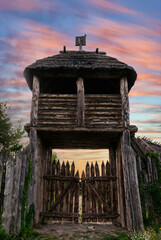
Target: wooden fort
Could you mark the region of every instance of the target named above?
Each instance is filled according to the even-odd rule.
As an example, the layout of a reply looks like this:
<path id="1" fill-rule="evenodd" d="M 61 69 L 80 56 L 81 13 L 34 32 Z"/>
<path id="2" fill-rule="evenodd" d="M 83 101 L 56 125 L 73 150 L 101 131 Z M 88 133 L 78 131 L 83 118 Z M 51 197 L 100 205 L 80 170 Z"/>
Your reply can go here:
<path id="1" fill-rule="evenodd" d="M 129 103 L 128 94 L 135 82 L 137 75 L 134 69 L 126 64 L 114 58 L 107 56 L 105 52 L 99 52 L 97 48 L 95 52 L 85 51 L 66 51 L 66 48 L 57 55 L 39 60 L 25 68 L 24 75 L 29 87 L 32 91 L 32 99 L 31 122 L 24 127 L 29 134 L 33 157 L 34 179 L 33 184 L 34 188 L 33 195 L 35 207 L 35 212 L 36 222 L 40 221 L 41 217 L 52 217 L 55 219 L 75 220 L 77 223 L 79 216 L 79 206 L 81 200 L 82 202 L 82 221 L 111 221 L 129 229 L 139 230 L 143 228 L 143 223 L 138 184 L 135 154 L 131 146 L 131 139 L 137 130 L 136 126 L 130 125 L 129 114 Z M 100 170 L 97 164 L 87 165 L 85 170 L 80 177 L 78 172 L 75 174 L 74 164 L 70 167 L 68 162 L 62 165 L 58 162 L 52 162 L 52 150 L 57 148 L 62 149 L 109 149 L 109 162 L 102 165 Z"/>

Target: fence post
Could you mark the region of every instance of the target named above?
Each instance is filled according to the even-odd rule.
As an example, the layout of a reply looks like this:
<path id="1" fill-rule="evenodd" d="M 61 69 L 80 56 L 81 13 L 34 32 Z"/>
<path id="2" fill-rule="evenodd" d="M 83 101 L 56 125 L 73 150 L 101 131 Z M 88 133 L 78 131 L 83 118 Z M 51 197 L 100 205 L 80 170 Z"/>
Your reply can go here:
<path id="1" fill-rule="evenodd" d="M 8 234 L 10 230 L 10 228 L 12 217 L 12 199 L 13 189 L 14 171 L 14 161 L 12 156 L 10 155 L 9 155 L 6 162 L 6 168 L 5 183 L 4 198 L 3 211 L 2 218 L 2 222 L 4 229 Z"/>

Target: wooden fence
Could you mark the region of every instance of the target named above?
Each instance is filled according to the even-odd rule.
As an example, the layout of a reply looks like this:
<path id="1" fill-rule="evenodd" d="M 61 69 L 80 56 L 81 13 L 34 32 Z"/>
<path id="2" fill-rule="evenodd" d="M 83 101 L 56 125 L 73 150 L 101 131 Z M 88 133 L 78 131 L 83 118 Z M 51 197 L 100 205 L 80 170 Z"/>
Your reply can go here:
<path id="1" fill-rule="evenodd" d="M 6 232 L 19 232 L 21 227 L 21 220 L 22 198 L 25 184 L 25 180 L 28 173 L 28 169 L 29 163 L 31 157 L 29 147 L 25 150 L 19 151 L 15 158 L 13 155 L 9 154 L 1 154 L 0 157 L 0 187 L 1 199 L 0 204 L 2 221 L 4 228 Z M 32 202 L 28 202 L 26 201 L 24 206 L 28 209 Z"/>
<path id="2" fill-rule="evenodd" d="M 159 152 L 157 152 L 152 148 L 150 144 L 147 143 L 144 139 L 140 138 L 132 138 L 132 146 L 136 154 L 137 167 L 137 171 L 139 180 L 139 184 L 141 200 L 143 217 L 145 223 L 152 220 L 157 222 L 158 220 L 161 224 L 161 200 L 157 199 L 159 194 L 160 197 L 161 195 L 161 187 L 160 183 L 161 179 L 159 179 L 159 170 L 161 175 L 161 163 L 161 156 L 160 152 L 161 153 L 161 145 Z M 158 205 L 156 207 L 156 205 L 157 200 L 158 201 Z"/>

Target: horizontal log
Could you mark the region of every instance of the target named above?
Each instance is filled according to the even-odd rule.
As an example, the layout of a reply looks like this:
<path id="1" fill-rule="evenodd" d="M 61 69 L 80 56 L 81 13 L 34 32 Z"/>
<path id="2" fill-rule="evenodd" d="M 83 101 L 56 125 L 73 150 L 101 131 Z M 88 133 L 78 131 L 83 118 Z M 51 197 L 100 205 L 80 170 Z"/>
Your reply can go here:
<path id="1" fill-rule="evenodd" d="M 105 102 L 102 101 L 98 102 L 92 102 L 88 103 L 90 102 L 85 102 L 85 106 L 88 107 L 96 107 L 111 108 L 112 107 L 117 108 L 121 108 L 122 106 L 123 105 L 119 102 L 113 103 L 109 102 Z"/>
<path id="2" fill-rule="evenodd" d="M 70 102 L 65 100 L 62 102 L 48 101 L 44 101 L 46 100 L 40 101 L 39 99 L 39 106 L 42 105 L 42 106 L 45 105 L 60 106 L 60 107 L 69 106 L 67 107 L 71 106 L 76 107 L 77 106 L 77 102 L 76 101 L 74 102 L 70 101 Z"/>
<path id="3" fill-rule="evenodd" d="M 98 132 L 105 133 L 111 133 L 109 132 L 118 133 L 122 133 L 125 129 L 125 127 L 121 126 L 108 126 L 104 129 L 90 129 L 85 127 L 83 128 L 79 128 L 77 127 L 73 129 L 69 128 L 71 127 L 66 127 L 59 129 L 57 127 L 55 128 L 51 126 L 45 126 L 47 127 L 41 126 L 34 126 L 34 129 L 39 131 L 43 131 L 60 132 L 58 133 L 65 132 L 74 133 L 74 132 L 93 133 L 100 133 Z M 130 125 L 128 128 L 130 132 L 137 132 L 138 130 L 138 128 L 134 125 Z M 33 126 L 30 124 L 26 124 L 25 126 L 25 130 L 28 131 L 31 129 L 33 129 Z"/>
<path id="4" fill-rule="evenodd" d="M 95 98 L 93 97 L 98 98 L 121 98 L 121 95 L 119 94 L 85 94 L 85 98 L 93 98 L 91 97 Z"/>
<path id="5" fill-rule="evenodd" d="M 44 179 L 48 180 L 52 180 L 67 181 L 73 181 L 78 182 L 79 180 L 79 178 L 77 177 L 72 176 L 74 177 L 71 176 L 57 176 L 48 175 L 44 176 Z"/>
<path id="6" fill-rule="evenodd" d="M 64 122 L 60 122 L 62 121 L 57 122 L 49 121 L 41 121 L 39 118 L 38 123 L 38 124 L 42 124 L 45 125 L 43 124 L 48 125 L 74 125 L 75 123 L 71 121 L 72 122 L 66 122 L 68 121 Z"/>
<path id="7" fill-rule="evenodd" d="M 78 217 L 79 217 L 79 214 L 78 213 L 66 212 L 41 212 L 40 215 L 44 217 L 75 217 L 73 218 Z"/>
<path id="8" fill-rule="evenodd" d="M 74 107 L 70 107 L 70 110 L 68 106 L 66 107 L 60 107 L 58 106 L 59 107 L 56 106 L 51 105 L 53 106 L 47 106 L 49 105 L 44 106 L 40 105 L 38 108 L 40 111 L 40 109 L 43 110 L 58 110 L 63 111 L 64 110 L 68 111 L 68 110 L 72 111 L 76 111 L 76 108 Z"/>
<path id="9" fill-rule="evenodd" d="M 121 111 L 122 109 L 121 108 L 121 104 L 119 107 L 118 103 L 116 106 L 108 105 L 110 106 L 95 106 L 93 105 L 89 106 L 85 106 L 85 110 L 92 110 L 97 111 L 101 110 L 105 111 L 112 110 L 116 111 L 119 110 Z"/>
<path id="10" fill-rule="evenodd" d="M 92 97 L 99 98 L 103 97 L 101 98 L 119 98 L 122 96 L 119 94 L 85 94 L 85 98 L 90 98 Z M 46 98 L 49 97 L 53 98 L 54 97 L 60 97 L 58 98 L 64 97 L 73 98 L 77 98 L 77 95 L 75 94 L 46 94 L 42 93 L 38 96 Z"/>
<path id="11" fill-rule="evenodd" d="M 81 180 L 84 181 L 90 182 L 91 181 L 116 181 L 117 177 L 115 176 L 101 176 L 99 177 L 82 177 Z"/>
<path id="12" fill-rule="evenodd" d="M 75 94 L 42 94 L 42 93 L 38 96 L 41 98 L 76 98 L 77 100 L 77 95 Z"/>
<path id="13" fill-rule="evenodd" d="M 119 217 L 119 214 L 117 213 L 82 213 L 82 217 L 83 219 L 88 218 L 95 218 L 97 217 L 102 218 L 100 217 L 104 218 L 105 217 L 107 219 L 115 218 Z"/>
<path id="14" fill-rule="evenodd" d="M 53 120 L 51 119 L 55 120 L 68 121 L 66 120 L 76 121 L 76 116 L 63 116 L 65 115 L 57 116 L 58 115 L 54 116 L 50 116 L 50 114 L 46 115 L 39 114 L 38 117 L 38 119 L 43 119 L 41 120 L 45 119 L 49 119 Z"/>
<path id="15" fill-rule="evenodd" d="M 105 121 L 100 122 L 102 121 L 98 122 L 94 122 L 90 121 L 87 122 L 86 120 L 85 125 L 89 126 L 87 125 L 108 125 L 112 124 L 110 125 L 120 124 L 121 120 L 120 122 L 118 121 L 108 120 L 110 121 L 107 120 Z"/>
<path id="16" fill-rule="evenodd" d="M 96 115 L 103 115 L 103 116 L 107 115 L 107 116 L 112 114 L 115 115 L 120 115 L 121 111 L 90 111 L 86 110 L 85 113 L 87 115 L 93 115 L 91 114 Z"/>
<path id="17" fill-rule="evenodd" d="M 38 113 L 40 115 L 47 115 L 62 116 L 76 116 L 76 111 L 71 112 L 69 111 L 55 111 L 43 110 L 39 110 Z"/>

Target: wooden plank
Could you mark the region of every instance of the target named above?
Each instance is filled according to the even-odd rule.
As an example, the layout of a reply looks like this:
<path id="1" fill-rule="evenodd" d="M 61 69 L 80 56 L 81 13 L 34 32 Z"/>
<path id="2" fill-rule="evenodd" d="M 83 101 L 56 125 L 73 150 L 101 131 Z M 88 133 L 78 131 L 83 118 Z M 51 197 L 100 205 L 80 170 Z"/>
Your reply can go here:
<path id="1" fill-rule="evenodd" d="M 114 212 L 115 213 L 109 213 L 111 212 L 107 213 L 86 213 L 82 214 L 82 216 L 85 220 L 86 218 L 89 219 L 87 218 L 94 219 L 95 219 L 95 217 L 101 218 L 105 219 L 104 218 L 110 219 L 119 217 L 119 214 Z"/>
<path id="2" fill-rule="evenodd" d="M 112 181 L 108 182 L 106 180 L 105 185 L 105 199 L 108 206 L 111 211 L 112 211 L 111 204 L 112 199 L 111 201 L 112 198 L 113 200 L 112 196 L 113 192 L 111 191 L 111 187 Z M 107 160 L 106 165 L 106 176 L 109 176 L 110 178 L 111 171 L 110 164 Z"/>
<path id="3" fill-rule="evenodd" d="M 89 213 L 90 211 L 90 190 L 88 181 L 86 181 L 86 190 L 87 194 L 85 195 L 87 195 L 86 202 L 87 207 L 86 210 L 87 208 L 86 212 Z M 87 161 L 86 168 L 86 174 L 87 180 L 89 176 L 90 178 L 90 166 L 88 162 Z M 90 220 L 89 218 L 88 221 Z"/>
<path id="4" fill-rule="evenodd" d="M 84 124 L 84 85 L 83 78 L 79 77 L 76 83 L 77 85 L 77 125 L 78 127 L 82 127 Z"/>
<path id="5" fill-rule="evenodd" d="M 106 200 L 106 190 L 107 192 L 106 186 L 106 182 L 105 181 L 101 181 L 101 194 L 104 200 L 103 205 L 103 210 L 104 212 L 106 208 L 105 205 L 107 205 Z M 101 168 L 101 173 L 102 177 L 105 177 L 106 175 L 106 171 L 104 161 L 102 161 Z"/>
<path id="6" fill-rule="evenodd" d="M 97 161 L 95 164 L 95 169 L 96 177 L 99 178 L 100 177 L 100 173 Z M 102 213 L 102 208 L 101 203 L 102 202 L 98 201 L 98 199 L 95 201 L 97 201 L 98 209 L 98 213 Z M 97 189 L 101 189 L 101 183 L 100 180 L 97 184 Z M 98 220 L 99 221 L 100 221 L 99 217 Z"/>
<path id="7" fill-rule="evenodd" d="M 122 140 L 122 163 L 124 182 L 125 199 L 126 209 L 126 219 L 127 229 L 130 230 L 136 230 L 138 231 L 143 229 L 143 223 L 140 198 L 138 183 L 138 180 L 136 166 L 136 160 L 134 152 L 131 146 L 130 145 L 130 134 L 129 130 L 125 130 L 123 133 Z"/>
<path id="8" fill-rule="evenodd" d="M 55 194 L 55 198 L 54 205 L 57 200 L 59 196 L 59 192 L 60 186 L 59 178 L 58 180 L 56 179 Z M 57 177 L 61 176 L 60 175 L 60 164 L 59 159 L 56 166 L 56 173 Z M 55 211 L 59 211 L 59 210 L 58 206 L 55 206 Z"/>
<path id="9" fill-rule="evenodd" d="M 51 181 L 51 188 L 50 193 L 51 191 L 50 204 L 50 210 L 52 205 L 53 205 L 55 197 L 55 181 Z M 53 178 L 56 174 L 56 164 L 55 159 L 52 164 L 52 169 L 51 171 Z M 48 179 L 50 178 L 46 178 L 44 179 Z"/>
<path id="10" fill-rule="evenodd" d="M 65 212 L 69 212 L 69 192 L 67 192 L 65 200 L 65 203 L 66 207 Z M 65 173 L 66 177 L 70 177 L 70 166 L 68 161 L 67 160 L 66 167 L 66 175 Z M 67 182 L 66 183 L 67 185 Z"/>
<path id="11" fill-rule="evenodd" d="M 74 213 L 77 213 L 78 215 L 79 209 L 79 180 L 76 184 L 75 182 L 75 198 L 74 209 Z M 75 223 L 78 223 L 78 217 L 75 217 L 74 220 Z M 79 179 L 79 172 L 78 170 L 75 176 Z"/>
<path id="12" fill-rule="evenodd" d="M 116 110 L 114 111 L 85 111 L 85 113 L 88 117 L 88 115 L 92 115 L 92 114 L 96 116 L 97 115 L 107 116 L 112 115 L 120 115 L 121 111 Z"/>
<path id="13" fill-rule="evenodd" d="M 119 98 L 122 96 L 119 94 L 85 94 L 86 99 L 89 98 L 93 98 L 91 97 L 96 98 L 100 98 L 98 99 L 102 98 L 106 98 L 104 99 L 109 98 Z"/>
<path id="14" fill-rule="evenodd" d="M 21 204 L 20 199 L 19 192 L 20 194 L 20 187 L 21 173 L 22 167 L 21 169 L 23 159 L 22 158 L 22 154 L 20 150 L 16 156 L 14 176 L 13 188 L 12 203 L 12 224 L 11 222 L 12 227 L 12 231 L 15 232 L 17 229 L 17 222 L 18 224 L 17 219 L 18 221 L 17 216 L 18 212 L 19 204 Z"/>
<path id="15" fill-rule="evenodd" d="M 9 155 L 6 162 L 6 170 L 5 181 L 4 198 L 5 200 L 3 206 L 2 223 L 3 227 L 7 234 L 8 232 L 9 234 L 10 228 L 12 217 L 12 197 L 13 191 L 14 173 L 14 161 L 12 156 L 10 155 Z"/>
<path id="16" fill-rule="evenodd" d="M 75 94 L 45 94 L 41 93 L 40 96 L 40 98 L 56 98 L 60 99 L 63 98 L 69 98 L 67 99 L 72 98 L 73 98 L 77 99 L 77 95 Z"/>
<path id="17" fill-rule="evenodd" d="M 0 156 L 0 193 L 1 195 L 1 190 L 3 175 L 3 171 L 4 165 L 5 157 L 3 153 L 1 153 Z M 0 208 L 1 206 L 1 202 L 2 198 L 1 197 L 0 204 Z"/>
<path id="18" fill-rule="evenodd" d="M 96 213 L 96 197 L 94 192 L 92 190 L 92 213 Z M 95 169 L 93 163 L 91 163 L 91 178 L 94 178 L 95 176 Z M 94 222 L 97 222 L 97 218 L 95 218 L 91 220 Z M 95 181 L 94 181 L 91 183 L 95 185 Z"/>
<path id="19" fill-rule="evenodd" d="M 31 115 L 31 124 L 33 125 L 37 125 L 37 121 L 38 107 L 39 93 L 40 91 L 39 80 L 35 75 L 33 78 L 32 94 L 32 100 Z"/>
<path id="20" fill-rule="evenodd" d="M 69 212 L 72 213 L 74 212 L 73 200 L 74 194 L 74 188 L 71 188 L 70 191 L 70 201 Z M 75 175 L 75 166 L 74 161 L 71 166 L 71 176 L 74 177 Z M 72 221 L 72 218 L 69 218 L 70 221 Z"/>
<path id="21" fill-rule="evenodd" d="M 111 200 L 111 205 L 110 203 L 111 209 L 112 212 L 117 212 L 118 210 L 117 205 L 118 201 L 117 194 L 117 182 L 112 182 L 111 180 L 110 185 L 110 196 L 109 200 Z M 109 154 L 110 168 L 110 175 L 112 176 L 116 176 L 116 148 L 115 146 L 111 146 L 109 150 Z M 117 222 L 113 222 L 113 224 L 117 224 Z"/>
<path id="22" fill-rule="evenodd" d="M 63 212 L 57 212 L 53 211 L 55 212 L 41 212 L 40 214 L 45 217 L 49 217 L 56 218 L 54 217 L 58 218 L 56 217 L 63 218 L 67 218 L 71 217 L 74 218 L 78 218 L 78 213 Z"/>
<path id="23" fill-rule="evenodd" d="M 85 179 L 84 181 L 85 176 L 84 169 L 81 176 L 82 186 L 82 214 L 85 213 L 86 213 L 86 202 L 85 189 L 86 185 L 85 187 Z M 84 218 L 82 216 L 82 222 L 84 222 Z"/>
<path id="24" fill-rule="evenodd" d="M 129 111 L 130 113 L 129 106 L 128 90 L 128 82 L 126 77 L 123 77 L 120 81 L 120 91 L 122 102 L 122 116 L 125 128 L 126 127 L 128 127 L 130 123 L 129 116 Z"/>

